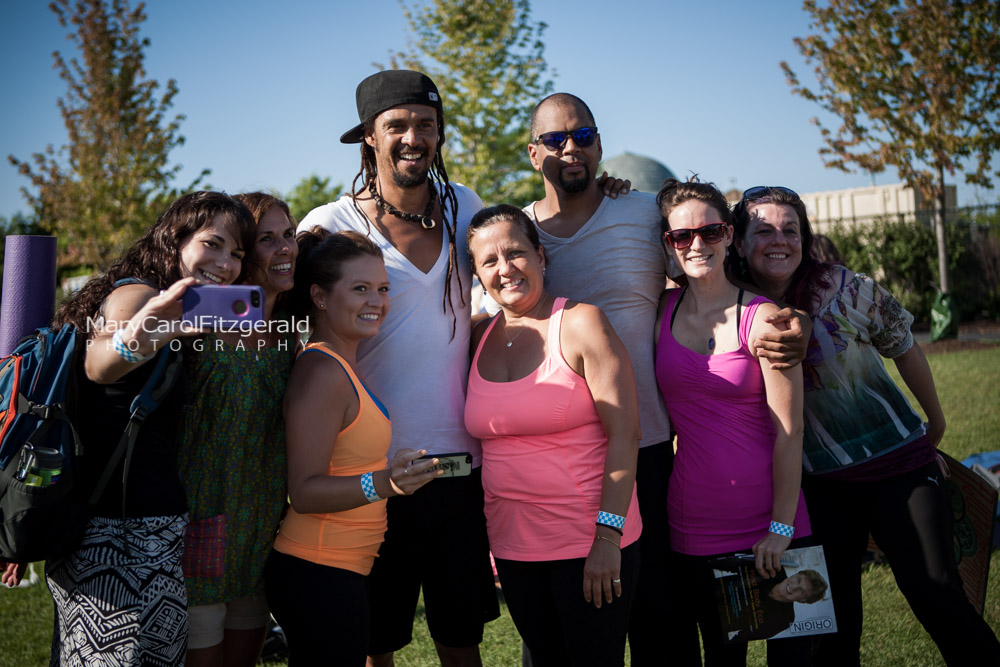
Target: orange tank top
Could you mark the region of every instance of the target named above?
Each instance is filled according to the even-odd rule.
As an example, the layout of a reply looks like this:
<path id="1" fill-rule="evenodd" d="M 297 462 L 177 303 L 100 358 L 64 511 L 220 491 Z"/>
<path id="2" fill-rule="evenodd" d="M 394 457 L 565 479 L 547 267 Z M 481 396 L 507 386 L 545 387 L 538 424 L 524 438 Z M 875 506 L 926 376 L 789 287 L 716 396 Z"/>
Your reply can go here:
<path id="1" fill-rule="evenodd" d="M 277 551 L 315 563 L 347 570 L 367 576 L 383 540 L 386 527 L 385 500 L 344 511 L 318 514 L 300 514 L 290 507 L 273 545 Z M 321 343 L 311 343 L 299 354 L 322 353 L 334 358 L 348 375 L 360 402 L 358 415 L 352 423 L 339 432 L 332 454 L 327 474 L 333 476 L 353 476 L 385 469 L 391 437 L 391 424 L 384 408 L 359 379 L 345 360 Z"/>

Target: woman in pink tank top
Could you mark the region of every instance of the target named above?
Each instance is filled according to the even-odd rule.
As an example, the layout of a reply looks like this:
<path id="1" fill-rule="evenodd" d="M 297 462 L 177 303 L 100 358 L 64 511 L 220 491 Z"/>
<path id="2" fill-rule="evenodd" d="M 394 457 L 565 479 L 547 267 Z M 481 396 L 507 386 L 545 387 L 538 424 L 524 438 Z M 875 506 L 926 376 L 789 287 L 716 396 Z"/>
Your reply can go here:
<path id="1" fill-rule="evenodd" d="M 519 209 L 505 204 L 481 210 L 471 221 L 467 236 L 475 274 L 503 312 L 473 331 L 473 357 L 464 419 L 470 434 L 483 440 L 482 474 L 489 539 L 508 607 L 536 665 L 621 665 L 638 568 L 638 539 L 641 527 L 634 482 L 639 433 L 636 392 L 628 354 L 603 313 L 594 306 L 551 297 L 543 288 L 545 256 L 532 221 Z"/>
<path id="2" fill-rule="evenodd" d="M 377 334 L 389 306 L 389 282 L 380 249 L 366 237 L 354 232 L 331 233 L 317 228 L 297 234 L 299 253 L 290 308 L 296 316 L 307 316 L 313 326 L 308 347 L 298 356 L 287 385 L 284 404 L 290 508 L 280 528 L 265 570 L 265 587 L 270 608 L 289 641 L 289 665 L 365 665 L 369 633 L 368 597 L 364 581 L 382 542 L 386 526 L 384 498 L 412 493 L 435 477 L 437 459 L 417 461 L 427 451 L 402 449 L 386 464 L 391 435 L 388 412 L 355 373 L 358 343 Z"/>
<path id="3" fill-rule="evenodd" d="M 656 198 L 663 218 L 664 245 L 687 277 L 687 287 L 664 291 L 657 320 L 656 377 L 677 436 L 677 452 L 668 489 L 668 512 L 671 542 L 679 567 L 689 576 L 676 578 L 678 601 L 698 601 L 694 618 L 701 627 L 706 665 L 745 665 L 747 643 L 726 644 L 713 591 L 714 579 L 707 558 L 745 550 L 753 552 L 757 569 L 763 578 L 784 577 L 780 558 L 795 538 L 799 547 L 811 532 L 800 486 L 803 430 L 802 379 L 801 369 L 775 370 L 767 360 L 757 357 L 754 343 L 760 335 L 776 330 L 764 320 L 779 310 L 775 304 L 730 283 L 723 264 L 733 237 L 732 215 L 724 196 L 711 183 L 667 181 Z M 768 643 L 769 665 L 808 665 L 811 640 L 795 638 Z"/>

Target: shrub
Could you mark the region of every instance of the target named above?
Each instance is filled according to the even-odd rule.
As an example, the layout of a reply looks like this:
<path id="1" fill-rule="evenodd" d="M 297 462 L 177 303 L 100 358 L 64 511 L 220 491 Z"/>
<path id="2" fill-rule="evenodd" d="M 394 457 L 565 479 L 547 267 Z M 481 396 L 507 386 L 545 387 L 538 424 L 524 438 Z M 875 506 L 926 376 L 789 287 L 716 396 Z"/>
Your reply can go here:
<path id="1" fill-rule="evenodd" d="M 892 216 L 854 221 L 842 221 L 826 228 L 825 232 L 837 246 L 844 258 L 844 264 L 853 270 L 870 274 L 892 293 L 915 317 L 918 322 L 928 322 L 938 283 L 937 245 L 933 228 L 927 224 Z M 962 320 L 984 318 L 1000 319 L 1000 224 L 991 219 L 998 214 L 989 215 L 962 211 L 945 225 L 953 293 Z"/>

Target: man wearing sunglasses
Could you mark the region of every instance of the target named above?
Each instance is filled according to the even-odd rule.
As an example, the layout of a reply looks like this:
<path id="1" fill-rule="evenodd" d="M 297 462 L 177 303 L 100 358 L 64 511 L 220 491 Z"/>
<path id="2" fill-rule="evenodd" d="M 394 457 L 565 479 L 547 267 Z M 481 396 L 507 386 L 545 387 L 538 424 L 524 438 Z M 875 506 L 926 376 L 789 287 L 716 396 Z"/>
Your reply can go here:
<path id="1" fill-rule="evenodd" d="M 642 436 L 638 458 L 636 484 L 643 529 L 640 545 L 641 562 L 638 587 L 628 636 L 633 666 L 662 665 L 666 657 L 701 662 L 696 631 L 689 623 L 674 621 L 688 612 L 669 604 L 669 577 L 684 574 L 670 571 L 667 515 L 667 484 L 673 464 L 672 433 L 654 374 L 653 333 L 658 301 L 666 283 L 668 263 L 660 236 L 660 214 L 653 194 L 632 192 L 614 199 L 606 198 L 593 176 L 602 157 L 601 140 L 593 114 L 581 98 L 558 92 L 542 100 L 533 111 L 528 153 L 533 166 L 544 178 L 545 197 L 523 209 L 535 223 L 548 258 L 546 283 L 550 293 L 601 307 L 629 351 L 637 386 Z M 804 358 L 807 339 L 797 327 L 783 339 L 770 343 L 774 349 L 759 353 L 776 361 L 795 364 Z"/>

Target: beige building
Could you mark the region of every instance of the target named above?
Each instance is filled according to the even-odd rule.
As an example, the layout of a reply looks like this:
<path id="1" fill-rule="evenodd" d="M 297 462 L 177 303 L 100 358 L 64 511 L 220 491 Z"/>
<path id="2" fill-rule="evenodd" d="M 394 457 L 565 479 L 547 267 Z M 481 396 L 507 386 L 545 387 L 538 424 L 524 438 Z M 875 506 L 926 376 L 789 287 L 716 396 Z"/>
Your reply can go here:
<path id="1" fill-rule="evenodd" d="M 908 220 L 917 220 L 929 224 L 933 222 L 934 202 L 923 197 L 919 191 L 900 183 L 809 193 L 799 193 L 805 204 L 810 220 L 819 231 L 823 231 L 831 221 L 846 220 L 870 221 L 874 217 L 898 216 Z M 945 185 L 946 208 L 952 209 L 957 206 L 956 185 Z"/>

